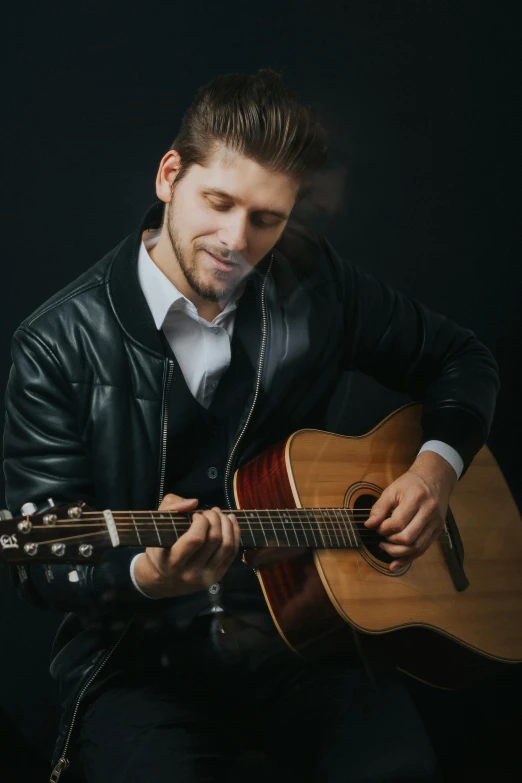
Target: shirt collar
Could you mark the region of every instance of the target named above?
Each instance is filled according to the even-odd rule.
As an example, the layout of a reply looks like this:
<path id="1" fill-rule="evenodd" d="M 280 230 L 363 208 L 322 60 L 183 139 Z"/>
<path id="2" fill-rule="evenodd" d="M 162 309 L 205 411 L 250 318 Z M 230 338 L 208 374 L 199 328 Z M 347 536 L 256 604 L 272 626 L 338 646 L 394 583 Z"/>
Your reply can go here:
<path id="1" fill-rule="evenodd" d="M 198 317 L 197 310 L 193 303 L 188 300 L 166 276 L 154 262 L 149 253 L 159 240 L 161 229 L 150 229 L 143 232 L 138 258 L 138 277 L 144 295 L 152 314 L 157 330 L 161 329 L 169 312 L 179 310 L 187 312 L 193 316 Z M 246 284 L 246 279 L 236 290 L 227 303 L 224 309 L 212 323 L 222 320 L 237 307 L 237 301 L 243 292 Z"/>

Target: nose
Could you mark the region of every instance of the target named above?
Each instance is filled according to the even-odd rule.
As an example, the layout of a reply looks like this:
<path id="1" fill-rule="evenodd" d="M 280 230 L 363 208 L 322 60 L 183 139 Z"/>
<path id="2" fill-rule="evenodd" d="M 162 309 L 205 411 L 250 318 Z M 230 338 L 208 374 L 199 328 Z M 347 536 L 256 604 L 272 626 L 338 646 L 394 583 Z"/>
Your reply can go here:
<path id="1" fill-rule="evenodd" d="M 234 214 L 227 215 L 227 220 L 218 233 L 219 240 L 232 252 L 242 252 L 246 249 L 248 244 L 247 237 L 248 221 L 247 215 L 243 215 L 238 212 Z"/>

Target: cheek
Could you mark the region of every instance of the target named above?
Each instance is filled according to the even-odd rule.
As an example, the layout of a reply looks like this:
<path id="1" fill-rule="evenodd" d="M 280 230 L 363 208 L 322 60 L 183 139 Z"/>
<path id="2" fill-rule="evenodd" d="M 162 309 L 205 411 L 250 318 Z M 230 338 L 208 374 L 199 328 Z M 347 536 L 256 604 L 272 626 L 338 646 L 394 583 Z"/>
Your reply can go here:
<path id="1" fill-rule="evenodd" d="M 193 246 L 204 238 L 209 236 L 217 231 L 216 222 L 206 211 L 202 211 L 201 208 L 188 198 L 180 199 L 174 210 L 174 219 L 176 230 L 182 242 L 186 247 Z"/>

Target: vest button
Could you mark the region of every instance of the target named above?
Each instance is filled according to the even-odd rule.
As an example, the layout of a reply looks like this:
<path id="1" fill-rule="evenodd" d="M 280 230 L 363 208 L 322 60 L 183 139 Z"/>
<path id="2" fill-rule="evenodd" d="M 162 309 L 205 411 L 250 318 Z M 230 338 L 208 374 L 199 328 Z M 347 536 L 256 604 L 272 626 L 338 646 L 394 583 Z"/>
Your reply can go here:
<path id="1" fill-rule="evenodd" d="M 212 584 L 209 588 L 209 593 L 213 595 L 214 595 L 221 591 L 219 590 L 221 589 L 219 584 L 218 583 Z"/>
<path id="2" fill-rule="evenodd" d="M 209 467 L 207 471 L 207 475 L 210 479 L 214 479 L 218 477 L 218 472 L 216 468 L 214 467 Z"/>

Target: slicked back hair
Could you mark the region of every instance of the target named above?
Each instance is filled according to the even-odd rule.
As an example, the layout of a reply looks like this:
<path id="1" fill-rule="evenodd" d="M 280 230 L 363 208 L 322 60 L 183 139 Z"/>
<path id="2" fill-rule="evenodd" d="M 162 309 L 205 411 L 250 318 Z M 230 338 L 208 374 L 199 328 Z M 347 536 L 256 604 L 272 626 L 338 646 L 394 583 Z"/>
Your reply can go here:
<path id="1" fill-rule="evenodd" d="M 283 83 L 281 76 L 272 69 L 262 69 L 254 74 L 230 74 L 220 75 L 201 87 L 183 117 L 180 130 L 169 149 L 178 151 L 182 164 L 174 183 L 178 183 L 193 164 L 204 165 L 220 146 L 255 161 L 269 170 L 289 176 L 299 184 L 299 198 L 305 193 L 312 175 L 325 163 L 327 149 L 325 131 L 316 119 L 313 109 L 301 103 Z"/>

